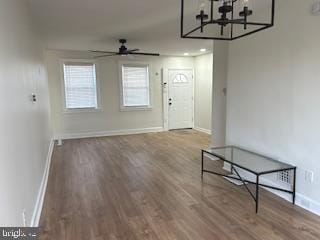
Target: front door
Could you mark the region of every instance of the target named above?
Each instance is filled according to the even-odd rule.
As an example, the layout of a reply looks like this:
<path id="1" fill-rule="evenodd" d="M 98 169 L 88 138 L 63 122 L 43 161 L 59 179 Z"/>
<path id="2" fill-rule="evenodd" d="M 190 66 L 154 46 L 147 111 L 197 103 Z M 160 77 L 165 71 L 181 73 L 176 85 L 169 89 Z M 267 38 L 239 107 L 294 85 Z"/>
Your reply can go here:
<path id="1" fill-rule="evenodd" d="M 169 70 L 169 92 L 168 96 L 169 110 L 169 130 L 174 129 L 193 128 L 193 70 L 189 69 L 187 70 Z"/>

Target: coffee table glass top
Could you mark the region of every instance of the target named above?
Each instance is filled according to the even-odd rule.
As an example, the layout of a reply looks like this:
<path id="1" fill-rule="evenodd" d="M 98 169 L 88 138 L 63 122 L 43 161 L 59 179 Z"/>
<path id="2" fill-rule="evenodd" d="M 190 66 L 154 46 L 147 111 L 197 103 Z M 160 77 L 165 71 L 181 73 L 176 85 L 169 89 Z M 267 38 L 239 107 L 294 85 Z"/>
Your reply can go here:
<path id="1" fill-rule="evenodd" d="M 278 161 L 269 157 L 258 154 L 238 147 L 232 146 L 224 146 L 226 147 L 211 148 L 203 150 L 203 151 L 222 159 L 239 167 L 249 171 L 256 174 L 266 174 L 274 171 L 275 172 L 283 170 L 287 170 L 294 169 L 295 166 Z"/>

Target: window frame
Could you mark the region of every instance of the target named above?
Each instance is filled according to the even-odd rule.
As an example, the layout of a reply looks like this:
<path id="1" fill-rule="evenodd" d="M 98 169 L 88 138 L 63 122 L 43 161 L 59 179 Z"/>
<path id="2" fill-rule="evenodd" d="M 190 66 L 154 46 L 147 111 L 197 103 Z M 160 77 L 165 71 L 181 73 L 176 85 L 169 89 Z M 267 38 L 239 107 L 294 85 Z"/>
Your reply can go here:
<path id="1" fill-rule="evenodd" d="M 101 102 L 100 87 L 100 83 L 98 73 L 98 68 L 97 61 L 90 59 L 59 59 L 61 80 L 62 98 L 62 105 L 63 113 L 74 113 L 93 112 L 97 112 L 101 111 Z M 64 69 L 64 65 L 67 63 L 77 63 L 81 64 L 82 63 L 86 63 L 93 64 L 95 69 L 96 89 L 97 107 L 77 108 L 67 108 L 66 99 L 66 91 Z"/>
<path id="2" fill-rule="evenodd" d="M 151 73 L 152 69 L 151 64 L 147 62 L 131 61 L 119 61 L 118 66 L 119 64 L 119 82 L 120 102 L 120 111 L 149 111 L 153 109 L 153 100 L 152 102 L 153 97 L 152 88 L 153 90 L 152 84 Z M 122 68 L 123 66 L 140 67 L 147 67 L 148 69 L 149 90 L 149 105 L 133 106 L 124 106 L 123 95 L 123 81 Z"/>

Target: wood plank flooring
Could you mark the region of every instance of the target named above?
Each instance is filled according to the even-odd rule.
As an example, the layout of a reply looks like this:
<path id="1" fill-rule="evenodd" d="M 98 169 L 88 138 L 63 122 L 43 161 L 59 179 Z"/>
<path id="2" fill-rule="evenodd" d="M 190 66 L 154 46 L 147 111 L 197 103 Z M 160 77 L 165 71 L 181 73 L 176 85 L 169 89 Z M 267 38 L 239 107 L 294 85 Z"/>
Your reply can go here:
<path id="1" fill-rule="evenodd" d="M 209 136 L 192 130 L 179 131 L 75 140 L 64 141 L 63 146 L 55 146 L 46 196 L 40 224 L 42 228 L 41 240 L 139 240 L 143 239 L 168 240 L 241 240 L 320 240 L 320 217 L 314 215 L 277 197 L 262 189 L 259 214 L 255 214 L 254 203 L 247 192 L 241 187 L 237 187 L 217 176 L 205 174 L 203 182 L 200 177 L 200 149 L 209 145 Z M 222 167 L 212 161 L 206 166 L 210 168 Z"/>

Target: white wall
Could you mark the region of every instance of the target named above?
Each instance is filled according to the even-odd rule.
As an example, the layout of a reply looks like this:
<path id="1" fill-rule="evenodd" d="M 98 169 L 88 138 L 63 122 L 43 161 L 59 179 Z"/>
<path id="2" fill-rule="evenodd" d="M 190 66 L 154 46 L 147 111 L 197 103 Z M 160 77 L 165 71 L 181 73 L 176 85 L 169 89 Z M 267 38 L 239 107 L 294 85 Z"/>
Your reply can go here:
<path id="1" fill-rule="evenodd" d="M 312 16 L 310 10 L 313 0 L 282 0 L 276 2 L 276 10 L 275 27 L 231 43 L 229 47 L 228 90 L 227 109 L 227 143 L 239 145 L 277 158 L 283 161 L 298 165 L 298 179 L 297 190 L 299 194 L 300 201 L 307 200 L 303 204 L 312 209 L 318 208 L 320 214 L 320 183 L 320 149 L 319 145 L 320 127 L 320 96 L 319 92 L 320 86 L 319 58 L 320 54 L 320 32 L 319 28 L 320 16 Z M 314 181 L 311 185 L 304 180 L 305 170 L 312 170 L 314 174 Z"/>
<path id="2" fill-rule="evenodd" d="M 213 62 L 213 77 L 212 100 L 212 135 L 211 146 L 222 146 L 225 144 L 226 126 L 226 97 L 224 91 L 226 89 L 227 83 L 228 50 L 228 44 L 223 41 L 214 41 Z"/>
<path id="3" fill-rule="evenodd" d="M 41 43 L 38 39 L 27 9 L 27 1 L 15 0 L 0 0 L 0 7 L 0 127 L 0 187 L 1 191 L 0 202 L 0 226 L 23 226 L 22 211 L 26 210 L 27 225 L 30 225 L 45 167 L 45 162 L 47 155 L 50 142 L 49 111 L 48 92 L 47 87 L 46 72 L 44 64 Z M 30 100 L 31 93 L 37 93 L 38 102 L 33 104 Z"/>
<path id="4" fill-rule="evenodd" d="M 195 77 L 195 91 L 194 89 L 195 94 L 194 98 L 195 108 L 194 106 L 195 111 L 194 122 L 195 128 L 206 132 L 211 133 L 211 125 L 212 119 L 211 121 L 212 109 L 212 93 L 213 59 L 213 54 L 211 53 L 195 57 L 194 61 Z"/>
<path id="5" fill-rule="evenodd" d="M 50 90 L 54 131 L 56 138 L 64 138 L 95 135 L 117 131 L 128 131 L 132 129 L 161 129 L 163 126 L 162 84 L 161 69 L 176 68 L 186 68 L 193 69 L 194 65 L 193 58 L 189 57 L 136 57 L 130 60 L 146 62 L 151 63 L 152 100 L 153 106 L 152 110 L 146 111 L 120 111 L 120 101 L 119 76 L 118 64 L 119 60 L 124 61 L 131 59 L 129 58 L 120 57 L 104 58 L 98 60 L 97 69 L 97 73 L 100 83 L 100 89 L 102 108 L 100 112 L 78 113 L 65 113 L 63 109 L 62 86 L 59 59 L 70 58 L 78 59 L 91 57 L 89 53 L 78 51 L 47 51 L 47 57 L 48 71 Z"/>

